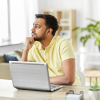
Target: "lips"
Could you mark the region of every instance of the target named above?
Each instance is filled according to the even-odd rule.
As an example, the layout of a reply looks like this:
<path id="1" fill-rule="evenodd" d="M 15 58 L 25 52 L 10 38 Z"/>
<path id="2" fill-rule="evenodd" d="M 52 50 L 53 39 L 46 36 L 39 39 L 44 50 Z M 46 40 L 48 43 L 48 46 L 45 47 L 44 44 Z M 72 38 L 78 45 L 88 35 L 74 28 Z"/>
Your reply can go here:
<path id="1" fill-rule="evenodd" d="M 36 33 L 32 33 L 32 37 L 36 38 L 37 36 L 37 34 Z"/>
<path id="2" fill-rule="evenodd" d="M 31 32 L 32 36 L 35 36 L 37 34 L 32 32 L 32 34 Z"/>
<path id="3" fill-rule="evenodd" d="M 36 34 L 32 34 L 32 36 L 36 36 Z"/>

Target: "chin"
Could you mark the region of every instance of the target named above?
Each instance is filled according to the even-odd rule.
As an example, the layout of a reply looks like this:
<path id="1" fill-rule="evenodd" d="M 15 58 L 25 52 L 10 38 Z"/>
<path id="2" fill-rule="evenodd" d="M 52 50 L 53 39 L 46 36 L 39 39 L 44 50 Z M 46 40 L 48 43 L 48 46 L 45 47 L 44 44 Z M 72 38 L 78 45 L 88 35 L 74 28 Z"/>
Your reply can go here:
<path id="1" fill-rule="evenodd" d="M 34 39 L 35 41 L 39 41 L 39 39 L 35 38 Z"/>

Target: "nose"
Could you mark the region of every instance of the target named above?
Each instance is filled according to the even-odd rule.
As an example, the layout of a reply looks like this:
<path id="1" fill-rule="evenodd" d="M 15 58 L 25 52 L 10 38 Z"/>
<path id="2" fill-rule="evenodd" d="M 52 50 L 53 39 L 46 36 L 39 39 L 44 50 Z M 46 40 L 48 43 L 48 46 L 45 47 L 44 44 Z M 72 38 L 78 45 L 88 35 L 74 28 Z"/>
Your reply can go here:
<path id="1" fill-rule="evenodd" d="M 30 30 L 33 32 L 35 32 L 35 28 L 34 27 Z"/>
<path id="2" fill-rule="evenodd" d="M 35 28 L 34 27 L 30 30 L 32 31 L 31 33 L 32 37 L 34 32 L 35 34 Z"/>

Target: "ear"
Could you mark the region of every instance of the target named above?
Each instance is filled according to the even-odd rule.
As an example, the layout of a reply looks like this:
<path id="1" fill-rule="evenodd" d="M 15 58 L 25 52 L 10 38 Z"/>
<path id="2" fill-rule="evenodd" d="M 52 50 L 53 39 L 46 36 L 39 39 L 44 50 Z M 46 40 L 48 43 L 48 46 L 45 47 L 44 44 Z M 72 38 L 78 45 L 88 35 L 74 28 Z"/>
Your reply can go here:
<path id="1" fill-rule="evenodd" d="M 54 29 L 50 28 L 47 30 L 47 35 L 51 35 L 53 30 Z"/>

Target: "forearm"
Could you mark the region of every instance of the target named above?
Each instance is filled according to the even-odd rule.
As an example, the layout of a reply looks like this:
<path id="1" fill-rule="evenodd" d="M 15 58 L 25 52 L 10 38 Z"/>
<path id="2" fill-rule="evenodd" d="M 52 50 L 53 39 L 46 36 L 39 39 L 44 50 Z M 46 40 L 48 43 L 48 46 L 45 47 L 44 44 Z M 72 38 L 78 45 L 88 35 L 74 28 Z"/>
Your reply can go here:
<path id="1" fill-rule="evenodd" d="M 27 58 L 29 50 L 28 49 L 24 49 L 21 59 L 21 61 L 27 61 Z"/>
<path id="2" fill-rule="evenodd" d="M 72 80 L 72 79 L 65 76 L 66 75 L 60 75 L 62 76 L 50 77 L 50 83 L 53 84 L 68 84 L 72 85 L 73 84 L 75 79 Z"/>

